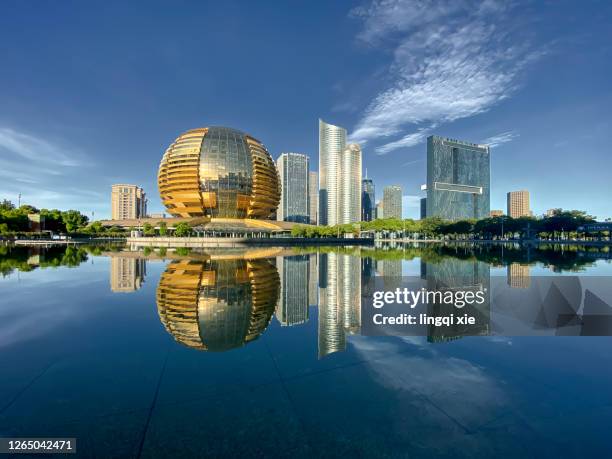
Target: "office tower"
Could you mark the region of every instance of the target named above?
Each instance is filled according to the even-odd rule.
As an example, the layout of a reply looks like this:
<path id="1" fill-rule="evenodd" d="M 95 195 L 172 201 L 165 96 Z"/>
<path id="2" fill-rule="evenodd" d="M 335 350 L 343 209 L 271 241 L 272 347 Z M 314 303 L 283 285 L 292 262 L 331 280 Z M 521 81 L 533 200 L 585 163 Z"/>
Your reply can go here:
<path id="1" fill-rule="evenodd" d="M 504 215 L 504 214 L 503 210 L 491 210 L 490 213 L 490 217 L 500 217 Z"/>
<path id="2" fill-rule="evenodd" d="M 385 218 L 384 215 L 384 210 L 383 203 L 384 202 L 380 201 L 376 204 L 376 212 L 375 210 L 376 215 L 376 219 L 380 219 Z"/>
<path id="3" fill-rule="evenodd" d="M 530 287 L 530 269 L 529 265 L 512 262 L 507 267 L 507 284 L 512 288 L 526 289 Z"/>
<path id="4" fill-rule="evenodd" d="M 309 269 L 309 255 L 296 255 L 298 256 L 277 257 L 277 267 L 280 277 L 281 287 L 279 301 L 276 310 L 276 317 L 282 326 L 289 326 L 304 323 L 308 320 L 309 284 L 308 285 Z"/>
<path id="5" fill-rule="evenodd" d="M 111 257 L 110 262 L 110 283 L 111 291 L 116 292 L 132 292 L 140 289 L 144 280 L 146 273 L 146 263 L 144 259 L 120 257 Z"/>
<path id="6" fill-rule="evenodd" d="M 340 165 L 340 172 L 338 180 L 340 191 L 340 195 L 338 201 L 337 220 L 337 224 L 345 224 L 359 222 L 361 219 L 362 175 L 362 157 L 361 150 L 358 144 L 348 144 L 342 153 Z"/>
<path id="7" fill-rule="evenodd" d="M 309 174 L 309 217 L 311 225 L 318 225 L 319 201 L 319 188 L 318 190 L 319 182 L 318 173 L 310 171 Z"/>
<path id="8" fill-rule="evenodd" d="M 362 184 L 362 212 L 361 221 L 372 221 L 375 217 L 374 218 L 375 208 L 375 188 L 374 184 L 372 180 L 367 178 L 367 171 L 366 174 L 366 178 L 363 179 Z"/>
<path id="9" fill-rule="evenodd" d="M 134 219 L 146 217 L 147 211 L 147 201 L 145 193 L 143 189 L 135 185 L 123 184 L 112 185 L 111 202 L 111 217 L 113 220 Z"/>
<path id="10" fill-rule="evenodd" d="M 435 136 L 430 136 L 427 140 L 427 217 L 439 217 L 446 220 L 455 220 L 472 218 L 479 219 L 489 217 L 490 207 L 490 151 L 488 146 Z"/>
<path id="11" fill-rule="evenodd" d="M 530 208 L 530 201 L 529 192 L 526 190 L 521 190 L 519 191 L 513 191 L 507 193 L 507 215 L 513 218 L 523 217 L 531 215 Z"/>
<path id="12" fill-rule="evenodd" d="M 425 198 L 421 198 L 420 201 L 420 219 L 422 219 L 426 218 L 427 215 L 426 210 L 426 203 L 427 199 Z"/>
<path id="13" fill-rule="evenodd" d="M 309 190 L 308 184 L 309 172 L 309 159 L 306 155 L 295 153 L 282 153 L 277 161 L 277 168 L 281 184 L 281 196 L 280 203 L 277 210 L 277 220 L 304 223 L 309 223 L 309 202 L 308 198 Z"/>
<path id="14" fill-rule="evenodd" d="M 385 218 L 393 218 L 402 219 L 402 191 L 401 187 L 396 185 L 384 187 L 383 194 L 383 203 Z"/>
<path id="15" fill-rule="evenodd" d="M 338 213 L 338 209 L 340 190 L 340 184 L 339 180 L 340 174 L 341 158 L 345 149 L 347 133 L 344 128 L 329 124 L 320 119 L 319 122 L 319 223 L 322 225 L 334 225 L 339 222 Z"/>

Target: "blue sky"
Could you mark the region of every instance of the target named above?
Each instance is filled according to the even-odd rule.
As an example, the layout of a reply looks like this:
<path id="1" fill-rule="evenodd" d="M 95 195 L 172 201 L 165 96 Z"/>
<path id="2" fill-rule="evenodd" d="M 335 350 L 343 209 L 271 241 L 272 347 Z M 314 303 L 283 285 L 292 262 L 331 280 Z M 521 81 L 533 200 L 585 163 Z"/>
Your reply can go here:
<path id="1" fill-rule="evenodd" d="M 612 216 L 612 150 L 609 136 L 612 131 L 612 3 L 604 1 L 566 1 L 512 2 L 491 0 L 320 2 L 305 1 L 129 2 L 41 2 L 4 0 L 0 17 L 0 198 L 21 199 L 39 207 L 76 208 L 99 219 L 110 215 L 110 184 L 126 182 L 142 185 L 150 198 L 149 211 L 162 212 L 156 185 L 157 166 L 166 147 L 184 130 L 205 125 L 226 125 L 246 131 L 264 142 L 275 159 L 284 150 L 309 154 L 315 170 L 318 163 L 318 118 L 348 128 L 352 140 L 362 143 L 364 167 L 375 182 L 379 198 L 385 185 L 399 184 L 404 188 L 404 216 L 417 217 L 421 183 L 425 183 L 425 136 L 432 134 L 493 144 L 491 208 L 505 209 L 505 192 L 529 188 L 535 213 L 554 207 L 585 209 L 601 219 Z"/>

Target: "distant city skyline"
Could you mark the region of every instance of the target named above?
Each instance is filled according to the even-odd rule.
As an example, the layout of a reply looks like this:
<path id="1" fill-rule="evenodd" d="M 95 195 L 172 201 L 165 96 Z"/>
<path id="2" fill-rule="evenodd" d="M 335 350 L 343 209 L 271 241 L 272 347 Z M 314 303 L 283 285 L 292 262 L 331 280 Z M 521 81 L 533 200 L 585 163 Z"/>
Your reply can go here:
<path id="1" fill-rule="evenodd" d="M 136 183 L 147 192 L 150 213 L 164 212 L 154 178 L 162 151 L 187 127 L 225 125 L 244 130 L 262 141 L 275 159 L 283 151 L 308 152 L 312 164 L 318 164 L 317 118 L 347 128 L 347 141 L 361 145 L 363 165 L 377 184 L 378 200 L 385 185 L 402 185 L 404 217 L 419 218 L 420 189 L 426 175 L 426 136 L 435 135 L 491 144 L 491 209 L 506 209 L 506 192 L 526 188 L 532 193 L 531 211 L 539 216 L 551 208 L 582 209 L 602 220 L 612 216 L 608 131 L 612 127 L 610 73 L 612 58 L 611 4 L 594 1 L 520 5 L 495 0 L 458 3 L 366 0 L 352 3 L 329 3 L 323 15 L 317 6 L 303 8 L 298 15 L 294 7 L 279 1 L 256 6 L 248 2 L 215 3 L 212 20 L 203 31 L 200 20 L 211 17 L 211 7 L 203 2 L 168 15 L 167 7 L 150 4 L 145 22 L 139 5 L 109 0 L 103 10 L 87 4 L 12 2 L 5 5 L 0 20 L 0 38 L 4 44 L 0 92 L 0 199 L 5 198 L 47 208 L 76 209 L 100 219 L 112 216 L 107 190 L 114 183 Z M 266 74 L 245 74 L 244 65 L 266 65 Z M 207 61 L 190 58 L 206 50 Z"/>

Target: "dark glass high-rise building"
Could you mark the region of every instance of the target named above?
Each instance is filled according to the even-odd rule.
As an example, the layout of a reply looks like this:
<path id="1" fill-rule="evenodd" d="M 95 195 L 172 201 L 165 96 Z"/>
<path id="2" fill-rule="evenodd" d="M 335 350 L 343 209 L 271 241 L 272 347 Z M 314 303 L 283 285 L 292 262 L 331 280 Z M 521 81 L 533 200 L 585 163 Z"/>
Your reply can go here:
<path id="1" fill-rule="evenodd" d="M 306 155 L 295 153 L 282 153 L 277 162 L 278 173 L 281 183 L 281 197 L 277 212 L 277 220 L 304 223 L 310 223 L 309 192 L 309 159 Z"/>
<path id="2" fill-rule="evenodd" d="M 374 219 L 375 203 L 375 187 L 372 179 L 364 178 L 362 181 L 362 212 L 361 221 L 371 221 Z"/>
<path id="3" fill-rule="evenodd" d="M 435 136 L 430 136 L 427 140 L 427 192 L 426 209 L 427 217 L 439 217 L 446 220 L 455 220 L 472 218 L 479 219 L 488 217 L 490 210 L 490 151 L 488 146 Z"/>

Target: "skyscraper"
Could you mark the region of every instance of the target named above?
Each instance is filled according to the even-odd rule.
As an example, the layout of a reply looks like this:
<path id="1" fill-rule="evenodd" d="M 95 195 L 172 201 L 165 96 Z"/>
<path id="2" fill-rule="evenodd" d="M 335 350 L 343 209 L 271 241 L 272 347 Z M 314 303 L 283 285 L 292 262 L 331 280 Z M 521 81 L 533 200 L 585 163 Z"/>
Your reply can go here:
<path id="1" fill-rule="evenodd" d="M 384 187 L 383 194 L 383 203 L 385 218 L 395 218 L 402 219 L 402 190 L 400 186 L 396 185 Z"/>
<path id="2" fill-rule="evenodd" d="M 372 179 L 368 179 L 367 177 L 362 180 L 362 210 L 361 221 L 371 221 L 374 219 L 375 207 L 375 187 Z"/>
<path id="3" fill-rule="evenodd" d="M 135 185 L 123 184 L 112 185 L 111 200 L 111 217 L 113 220 L 134 219 L 146 217 L 147 212 L 147 201 L 145 193 L 143 189 Z"/>
<path id="4" fill-rule="evenodd" d="M 455 220 L 471 218 L 479 219 L 489 217 L 490 205 L 490 150 L 488 146 L 435 136 L 430 136 L 427 140 L 427 217 L 438 217 L 448 220 Z"/>
<path id="5" fill-rule="evenodd" d="M 362 158 L 360 146 L 357 144 L 348 144 L 342 153 L 338 180 L 340 191 L 340 195 L 338 200 L 337 221 L 338 224 L 344 224 L 358 222 L 361 220 L 362 174 Z"/>
<path id="6" fill-rule="evenodd" d="M 308 198 L 309 192 L 308 182 L 309 174 L 309 159 L 306 155 L 295 153 L 282 153 L 277 161 L 277 168 L 281 183 L 281 197 L 279 206 L 277 210 L 277 220 L 304 223 L 309 223 L 309 202 Z"/>
<path id="7" fill-rule="evenodd" d="M 530 200 L 529 191 L 525 190 L 521 190 L 519 191 L 513 191 L 507 193 L 507 215 L 513 218 L 516 218 L 531 215 L 530 208 Z"/>
<path id="8" fill-rule="evenodd" d="M 346 146 L 346 141 L 347 133 L 346 129 L 326 123 L 319 118 L 319 223 L 322 225 L 334 225 L 338 223 L 338 209 L 340 189 L 339 182 L 339 175 L 341 158 Z"/>
<path id="9" fill-rule="evenodd" d="M 309 174 L 309 212 L 310 224 L 314 225 L 318 225 L 319 203 L 319 182 L 318 173 L 310 171 Z"/>

